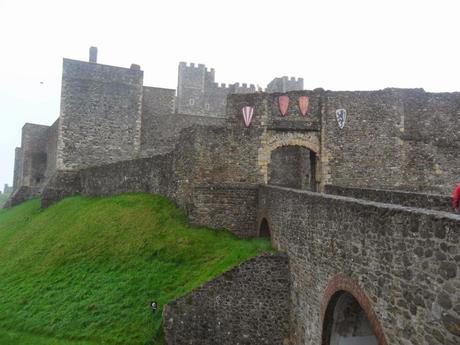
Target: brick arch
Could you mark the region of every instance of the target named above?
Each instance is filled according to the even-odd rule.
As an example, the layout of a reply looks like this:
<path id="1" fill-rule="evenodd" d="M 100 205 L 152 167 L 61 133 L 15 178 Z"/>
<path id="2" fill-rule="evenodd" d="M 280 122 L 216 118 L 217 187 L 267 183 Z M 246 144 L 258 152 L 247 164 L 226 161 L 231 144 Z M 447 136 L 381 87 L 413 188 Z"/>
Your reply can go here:
<path id="1" fill-rule="evenodd" d="M 262 143 L 258 153 L 258 163 L 261 174 L 265 183 L 268 183 L 268 166 L 270 162 L 272 151 L 280 147 L 287 146 L 298 146 L 305 147 L 310 150 L 315 152 L 318 157 L 320 153 L 320 142 L 318 136 L 314 134 L 296 133 L 288 133 L 284 134 L 272 134 L 274 135 L 267 134 L 262 139 Z"/>
<path id="2" fill-rule="evenodd" d="M 338 274 L 329 281 L 322 299 L 320 308 L 321 316 L 321 337 L 322 341 L 321 344 L 324 345 L 324 336 L 325 322 L 327 317 L 328 307 L 337 295 L 341 292 L 346 292 L 352 295 L 356 300 L 364 311 L 374 334 L 378 341 L 378 345 L 389 345 L 384 334 L 383 329 L 378 319 L 373 310 L 371 301 L 365 292 L 357 283 L 347 276 L 343 274 Z"/>

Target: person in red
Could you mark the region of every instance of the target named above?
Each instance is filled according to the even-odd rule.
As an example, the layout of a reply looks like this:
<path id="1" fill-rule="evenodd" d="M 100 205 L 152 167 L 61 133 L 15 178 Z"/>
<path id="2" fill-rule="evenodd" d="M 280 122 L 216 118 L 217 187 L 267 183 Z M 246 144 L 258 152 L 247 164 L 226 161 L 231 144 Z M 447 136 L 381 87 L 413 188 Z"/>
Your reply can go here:
<path id="1" fill-rule="evenodd" d="M 460 198 L 460 185 L 459 183 L 454 191 L 453 196 L 453 206 L 456 213 L 460 213 L 460 204 L 459 206 Z"/>

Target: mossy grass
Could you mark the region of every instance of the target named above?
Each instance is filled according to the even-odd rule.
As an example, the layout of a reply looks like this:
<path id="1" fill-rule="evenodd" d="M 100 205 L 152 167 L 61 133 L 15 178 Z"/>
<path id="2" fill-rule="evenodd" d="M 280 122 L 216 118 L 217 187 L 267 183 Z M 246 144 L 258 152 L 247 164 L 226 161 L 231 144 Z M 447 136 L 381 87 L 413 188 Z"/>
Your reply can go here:
<path id="1" fill-rule="evenodd" d="M 45 210 L 40 209 L 39 200 L 32 200 L 11 209 L 0 211 L 0 344 L 37 345 L 45 344 L 68 345 L 112 344 L 144 345 L 149 344 L 164 344 L 161 309 L 164 305 L 246 260 L 270 249 L 269 241 L 259 239 L 242 240 L 227 232 L 205 228 L 193 228 L 187 223 L 185 213 L 166 198 L 145 194 L 126 194 L 105 198 L 75 197 L 68 198 Z M 149 308 L 150 300 L 156 300 L 161 308 L 153 314 Z"/>

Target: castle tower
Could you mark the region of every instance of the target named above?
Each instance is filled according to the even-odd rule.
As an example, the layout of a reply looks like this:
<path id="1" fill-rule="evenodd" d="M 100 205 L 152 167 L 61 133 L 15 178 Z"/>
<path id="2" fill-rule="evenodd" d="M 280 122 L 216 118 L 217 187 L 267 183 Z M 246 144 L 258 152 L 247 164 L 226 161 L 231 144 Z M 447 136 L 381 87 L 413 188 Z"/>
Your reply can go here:
<path id="1" fill-rule="evenodd" d="M 303 78 L 297 78 L 297 79 L 293 77 L 289 78 L 286 76 L 282 76 L 284 77 L 274 79 L 267 85 L 266 92 L 270 92 L 271 93 L 275 92 L 279 92 L 283 93 L 291 91 L 303 90 L 304 89 Z"/>
<path id="2" fill-rule="evenodd" d="M 178 75 L 177 100 L 177 105 L 176 112 L 184 114 L 198 114 L 200 115 L 205 114 L 205 93 L 208 85 L 214 83 L 214 69 L 208 70 L 204 64 L 200 64 L 196 65 L 192 62 L 189 66 L 184 62 L 180 62 L 179 66 Z"/>

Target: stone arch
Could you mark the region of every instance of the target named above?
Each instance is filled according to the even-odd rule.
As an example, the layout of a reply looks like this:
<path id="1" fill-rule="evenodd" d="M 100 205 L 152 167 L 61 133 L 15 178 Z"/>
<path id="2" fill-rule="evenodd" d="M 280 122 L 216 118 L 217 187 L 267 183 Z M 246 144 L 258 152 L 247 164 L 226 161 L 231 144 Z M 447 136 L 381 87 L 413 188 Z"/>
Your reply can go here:
<path id="1" fill-rule="evenodd" d="M 255 232 L 257 237 L 262 237 L 261 235 L 261 231 L 263 226 L 267 226 L 268 228 L 269 233 L 269 237 L 264 237 L 269 239 L 272 244 L 273 247 L 276 247 L 276 234 L 273 230 L 272 224 L 266 208 L 262 207 L 264 208 L 259 209 L 259 212 L 256 225 L 257 227 Z"/>
<path id="2" fill-rule="evenodd" d="M 330 340 L 333 323 L 334 312 L 338 303 L 343 296 L 350 295 L 359 305 L 366 317 L 378 345 L 389 345 L 384 334 L 383 329 L 378 319 L 373 310 L 371 301 L 363 289 L 350 278 L 343 274 L 338 274 L 331 279 L 325 291 L 321 304 L 321 327 L 322 331 L 321 342 L 322 345 L 330 345 Z"/>
<path id="3" fill-rule="evenodd" d="M 258 234 L 258 236 L 262 238 L 266 238 L 271 239 L 271 233 L 270 226 L 267 219 L 264 217 L 263 217 L 259 225 Z"/>
<path id="4" fill-rule="evenodd" d="M 317 171 L 321 171 L 318 166 L 320 161 L 319 157 L 320 153 L 320 142 L 318 136 L 314 133 L 297 133 L 288 132 L 284 133 L 277 133 L 273 134 L 267 133 L 263 136 L 261 141 L 262 143 L 258 153 L 258 163 L 260 172 L 263 178 L 264 183 L 268 184 L 268 167 L 270 163 L 272 151 L 283 146 L 299 146 L 304 147 L 316 153 L 318 165 L 316 166 Z M 320 174 L 316 174 L 318 179 L 319 175 Z"/>

